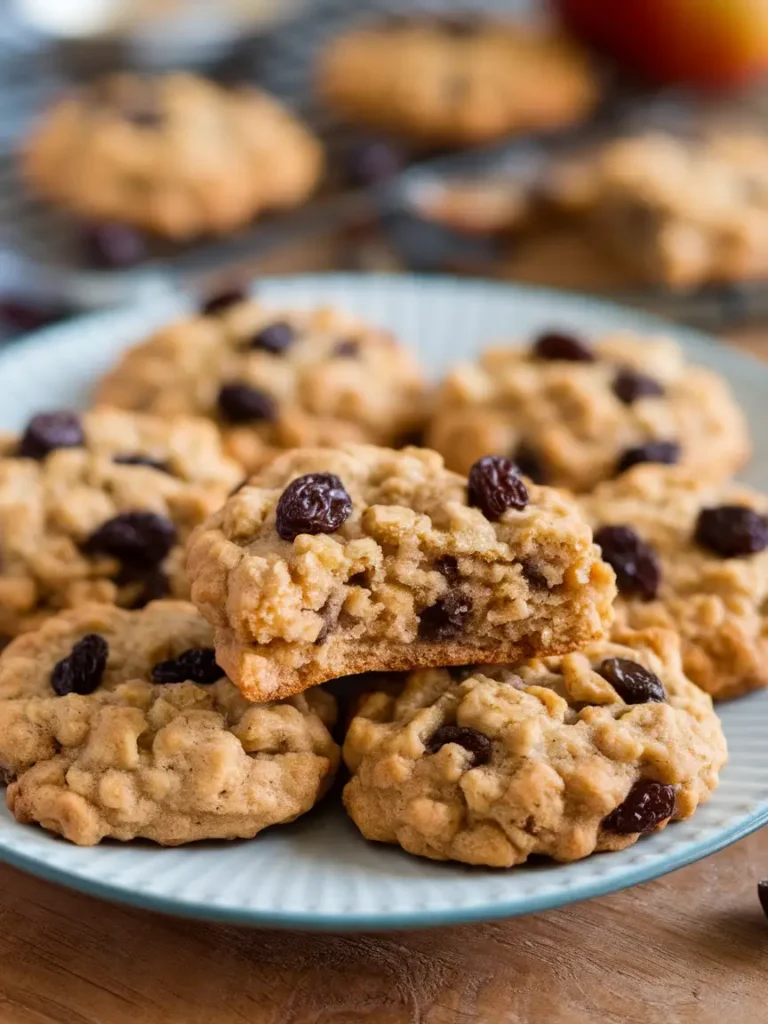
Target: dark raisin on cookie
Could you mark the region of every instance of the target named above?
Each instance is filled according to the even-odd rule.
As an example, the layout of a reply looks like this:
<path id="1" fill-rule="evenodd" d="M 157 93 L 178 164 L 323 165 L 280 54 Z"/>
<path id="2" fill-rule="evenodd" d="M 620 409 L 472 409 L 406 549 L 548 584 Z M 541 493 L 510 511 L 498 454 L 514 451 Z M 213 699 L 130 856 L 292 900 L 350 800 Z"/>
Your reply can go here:
<path id="1" fill-rule="evenodd" d="M 433 642 L 446 642 L 459 636 L 464 632 L 467 621 L 472 611 L 472 600 L 468 595 L 464 595 L 460 590 L 452 590 L 444 597 L 440 599 L 434 604 L 421 612 L 418 632 L 421 639 Z"/>
<path id="2" fill-rule="evenodd" d="M 51 452 L 61 448 L 82 447 L 85 443 L 85 437 L 80 418 L 74 413 L 67 411 L 57 411 L 37 414 L 29 422 L 19 442 L 17 453 L 18 457 L 42 460 Z"/>
<path id="3" fill-rule="evenodd" d="M 470 469 L 468 480 L 468 495 L 470 504 L 479 507 L 488 519 L 494 521 L 499 519 L 507 509 L 523 510 L 529 502 L 529 494 L 526 486 L 519 474 L 516 464 L 506 457 L 490 455 L 479 459 Z"/>
<path id="4" fill-rule="evenodd" d="M 359 342 L 354 339 L 345 339 L 337 343 L 332 350 L 332 356 L 339 358 L 355 358 L 359 353 L 360 349 Z"/>
<path id="5" fill-rule="evenodd" d="M 582 340 L 573 335 L 554 331 L 550 331 L 539 336 L 533 345 L 532 352 L 536 358 L 548 361 L 561 361 L 591 363 L 596 361 L 596 356 L 589 346 Z"/>
<path id="6" fill-rule="evenodd" d="M 56 663 L 51 674 L 51 685 L 57 696 L 64 696 L 71 693 L 86 695 L 93 693 L 101 683 L 105 671 L 109 650 L 108 642 L 99 634 L 87 634 L 74 644 L 70 654 Z"/>
<path id="7" fill-rule="evenodd" d="M 120 514 L 102 524 L 87 538 L 82 547 L 87 554 L 99 554 L 111 556 L 131 566 L 156 566 L 166 557 L 177 540 L 176 526 L 168 519 L 153 512 L 135 511 Z"/>
<path id="8" fill-rule="evenodd" d="M 150 456 L 139 453 L 126 453 L 113 456 L 113 462 L 120 465 L 140 466 L 154 469 L 172 476 L 172 472 L 167 462 Z"/>
<path id="9" fill-rule="evenodd" d="M 206 316 L 214 316 L 219 314 L 232 306 L 246 300 L 246 294 L 244 290 L 240 288 L 231 288 L 212 295 L 205 300 L 201 307 L 201 313 Z"/>
<path id="10" fill-rule="evenodd" d="M 281 354 L 289 348 L 296 338 L 296 333 L 291 324 L 286 321 L 277 321 L 260 329 L 251 339 L 248 347 L 255 350 L 262 350 L 277 355 Z"/>
<path id="11" fill-rule="evenodd" d="M 222 386 L 219 392 L 217 403 L 221 418 L 230 423 L 244 423 L 258 421 L 271 421 L 276 418 L 277 406 L 274 398 L 264 390 L 240 382 L 230 382 Z"/>
<path id="12" fill-rule="evenodd" d="M 666 694 L 662 682 L 655 674 L 638 663 L 630 659 L 616 657 L 604 659 L 595 670 L 613 686 L 621 699 L 627 704 L 635 705 L 652 702 L 665 702 Z"/>
<path id="13" fill-rule="evenodd" d="M 159 662 L 152 668 L 152 679 L 155 684 L 174 684 L 188 681 L 202 685 L 210 685 L 224 677 L 224 671 L 217 665 L 214 648 L 189 648 L 176 657 Z"/>
<path id="14" fill-rule="evenodd" d="M 447 554 L 436 559 L 434 563 L 433 568 L 443 576 L 451 586 L 458 584 L 460 577 L 457 559 L 453 556 Z"/>
<path id="15" fill-rule="evenodd" d="M 622 368 L 618 372 L 613 382 L 613 392 L 622 403 L 629 405 L 644 397 L 660 396 L 664 394 L 664 390 L 661 384 L 653 378 L 630 368 Z"/>
<path id="16" fill-rule="evenodd" d="M 529 477 L 535 483 L 544 485 L 547 481 L 547 474 L 542 457 L 526 442 L 522 442 L 513 454 L 512 459 L 522 474 Z"/>
<path id="17" fill-rule="evenodd" d="M 641 539 L 634 529 L 625 525 L 608 525 L 597 530 L 594 535 L 595 542 L 601 549 L 602 558 L 611 566 L 616 574 L 619 592 L 625 596 L 636 596 L 646 600 L 652 600 L 657 594 L 662 576 L 660 563 L 653 548 Z"/>
<path id="18" fill-rule="evenodd" d="M 680 460 L 681 448 L 676 441 L 651 441 L 644 444 L 626 449 L 618 460 L 616 470 L 618 476 L 634 466 L 643 463 L 653 463 L 669 465 L 677 464 Z"/>
<path id="19" fill-rule="evenodd" d="M 758 898 L 763 911 L 766 917 L 768 917 L 768 880 L 762 880 L 757 883 Z"/>
<path id="20" fill-rule="evenodd" d="M 472 767 L 485 764 L 490 761 L 492 754 L 492 744 L 489 738 L 474 728 L 454 725 L 443 725 L 436 730 L 427 741 L 425 746 L 428 753 L 433 754 L 440 750 L 444 745 L 451 743 L 461 746 L 472 756 Z"/>
<path id="21" fill-rule="evenodd" d="M 349 517 L 353 509 L 352 501 L 339 477 L 330 473 L 312 473 L 300 477 L 291 482 L 282 493 L 276 508 L 276 531 L 283 540 L 292 541 L 301 534 L 327 534 L 335 532 Z"/>
<path id="22" fill-rule="evenodd" d="M 732 505 L 724 505 L 701 509 L 696 524 L 694 536 L 696 543 L 712 552 L 725 558 L 731 558 L 749 555 L 761 552 L 768 546 L 768 517 L 746 506 Z"/>
<path id="23" fill-rule="evenodd" d="M 640 779 L 633 785 L 624 801 L 602 821 L 602 826 L 605 830 L 619 834 L 629 834 L 646 833 L 654 830 L 675 813 L 675 787 L 654 780 Z"/>

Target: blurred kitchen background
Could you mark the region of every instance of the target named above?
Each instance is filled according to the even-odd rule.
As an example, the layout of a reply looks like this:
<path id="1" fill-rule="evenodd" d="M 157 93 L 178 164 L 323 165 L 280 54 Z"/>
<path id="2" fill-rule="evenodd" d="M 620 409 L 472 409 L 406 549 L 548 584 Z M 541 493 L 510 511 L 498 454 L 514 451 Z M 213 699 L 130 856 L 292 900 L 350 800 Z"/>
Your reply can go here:
<path id="1" fill-rule="evenodd" d="M 712 273 L 675 280 L 605 247 L 579 208 L 583 170 L 594 153 L 614 139 L 661 132 L 675 139 L 697 139 L 728 128 L 762 136 L 768 108 L 762 70 L 768 67 L 768 0 L 492 0 L 182 0 L 0 0 L 0 333 L 6 338 L 79 310 L 140 299 L 170 288 L 204 288 L 230 278 L 307 270 L 416 271 L 478 275 L 590 291 L 711 328 L 768 317 L 768 247 L 750 262 L 748 274 Z M 255 83 L 277 96 L 317 133 L 328 150 L 326 178 L 314 197 L 297 210 L 261 218 L 230 236 L 173 245 L 127 229 L 116 234 L 88 225 L 32 196 L 18 174 L 16 152 L 30 124 L 63 92 L 117 68 L 158 74 L 176 68 L 190 69 L 225 83 Z M 426 148 L 368 125 L 347 123 L 325 104 L 313 84 L 317 58 L 328 42 L 357 24 L 390 15 L 426 14 L 524 19 L 570 33 L 587 52 L 600 88 L 600 99 L 584 119 L 557 132 L 518 134 L 473 146 Z M 749 188 L 768 180 L 768 166 L 755 168 L 751 157 Z M 768 184 L 756 203 L 768 219 Z M 696 198 L 700 184 L 690 181 L 690 194 Z"/>

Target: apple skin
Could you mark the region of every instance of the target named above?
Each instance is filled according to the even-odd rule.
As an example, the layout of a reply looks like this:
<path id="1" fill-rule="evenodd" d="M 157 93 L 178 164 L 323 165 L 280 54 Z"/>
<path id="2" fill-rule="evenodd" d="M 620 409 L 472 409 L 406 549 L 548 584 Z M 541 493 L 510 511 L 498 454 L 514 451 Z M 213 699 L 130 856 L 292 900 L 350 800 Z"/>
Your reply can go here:
<path id="1" fill-rule="evenodd" d="M 623 68 L 657 84 L 690 84 L 713 90 L 744 85 L 768 69 L 768 0 L 554 0 L 554 6 L 565 25 L 573 34 L 616 60 Z"/>

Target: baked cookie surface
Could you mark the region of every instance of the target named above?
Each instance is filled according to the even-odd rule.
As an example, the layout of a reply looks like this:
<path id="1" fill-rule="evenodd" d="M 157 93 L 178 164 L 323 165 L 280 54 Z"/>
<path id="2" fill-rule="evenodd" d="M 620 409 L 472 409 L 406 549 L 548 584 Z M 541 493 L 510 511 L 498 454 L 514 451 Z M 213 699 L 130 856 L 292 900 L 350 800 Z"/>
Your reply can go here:
<path id="1" fill-rule="evenodd" d="M 677 636 L 666 630 L 621 633 L 578 653 L 505 667 L 427 670 L 411 674 L 399 696 L 385 691 L 368 696 L 350 725 L 342 753 L 353 775 L 343 794 L 346 809 L 366 839 L 398 844 L 411 854 L 504 868 L 519 864 L 539 853 L 567 863 L 600 851 L 622 849 L 673 820 L 689 817 L 711 794 L 727 756 L 725 739 L 709 698 L 683 675 Z"/>
<path id="2" fill-rule="evenodd" d="M 166 419 L 105 408 L 79 414 L 68 412 L 43 413 L 34 417 L 19 437 L 0 437 L 0 635 L 11 636 L 37 627 L 47 616 L 89 600 L 135 607 L 160 596 L 188 597 L 189 589 L 184 570 L 184 544 L 192 529 L 223 502 L 244 473 L 241 466 L 224 454 L 216 427 L 203 419 L 176 417 Z"/>
<path id="3" fill-rule="evenodd" d="M 617 621 L 638 628 L 661 626 L 677 629 L 682 637 L 685 669 L 690 678 L 717 699 L 728 698 L 768 685 L 768 497 L 739 483 L 707 483 L 696 472 L 679 467 L 639 466 L 617 480 L 605 483 L 580 503 L 606 559 L 616 568 L 619 594 L 616 604 Z"/>
<path id="4" fill-rule="evenodd" d="M 86 605 L 51 618 L 40 630 L 13 640 L 0 659 L 0 764 L 10 778 L 7 803 L 19 822 L 36 822 L 80 845 L 92 845 L 107 837 L 125 840 L 143 837 L 168 846 L 212 838 L 250 838 L 268 826 L 290 821 L 311 808 L 329 786 L 340 756 L 328 729 L 336 718 L 334 698 L 319 689 L 281 703 L 249 705 L 214 661 L 211 628 L 187 602 L 161 601 L 135 612 L 99 605 Z"/>
<path id="5" fill-rule="evenodd" d="M 350 444 L 339 449 L 303 449 L 281 455 L 245 485 L 193 535 L 187 554 L 193 601 L 215 627 L 217 656 L 230 677 L 252 699 L 262 700 L 294 692 L 342 675 L 479 661 L 490 662 L 577 648 L 602 635 L 610 624 L 615 591 L 612 571 L 599 558 L 589 530 L 572 500 L 554 490 L 525 484 L 507 459 L 483 459 L 467 478 L 447 471 L 438 453 L 412 447 L 401 451 Z"/>
<path id="6" fill-rule="evenodd" d="M 194 75 L 177 73 L 155 78 L 126 74 L 114 75 L 55 104 L 33 130 L 24 147 L 21 170 L 34 192 L 90 221 L 118 221 L 176 240 L 230 231 L 246 223 L 263 210 L 293 207 L 308 197 L 320 177 L 323 151 L 313 135 L 273 98 L 252 88 L 228 89 Z"/>
<path id="7" fill-rule="evenodd" d="M 427 145 L 461 146 L 485 142 L 516 132 L 559 128 L 578 121 L 590 111 L 597 100 L 597 82 L 583 55 L 565 39 L 512 24 L 469 16 L 458 18 L 399 18 L 348 32 L 331 42 L 321 58 L 318 76 L 319 89 L 331 108 L 352 121 L 391 131 Z"/>
<path id="8" fill-rule="evenodd" d="M 690 289 L 708 284 L 765 278 L 768 271 L 768 142 L 759 132 L 718 130 L 701 137 L 688 139 L 659 131 L 612 141 L 554 170 L 551 182 L 551 198 L 556 208 L 583 219 L 585 230 L 592 231 L 607 252 L 636 274 L 640 281 L 675 289 Z"/>
<path id="9" fill-rule="evenodd" d="M 597 339 L 594 343 L 560 332 L 545 333 L 528 347 L 500 346 L 487 349 L 476 363 L 457 366 L 447 376 L 435 400 L 434 413 L 425 442 L 443 454 L 450 468 L 466 473 L 474 461 L 487 454 L 505 455 L 517 461 L 522 471 L 541 482 L 585 492 L 639 462 L 682 463 L 708 478 L 726 478 L 745 463 L 751 449 L 745 419 L 724 379 L 711 370 L 690 364 L 678 344 L 669 339 L 618 334 Z"/>
<path id="10" fill-rule="evenodd" d="M 163 415 L 202 415 L 218 421 L 229 450 L 250 469 L 256 469 L 281 449 L 313 445 L 336 445 L 347 441 L 396 444 L 403 436 L 421 427 L 425 419 L 426 384 L 416 358 L 387 331 L 371 327 L 352 317 L 330 309 L 282 312 L 266 309 L 256 301 L 226 295 L 209 303 L 210 312 L 170 325 L 129 351 L 97 387 L 96 400 L 115 406 Z"/>

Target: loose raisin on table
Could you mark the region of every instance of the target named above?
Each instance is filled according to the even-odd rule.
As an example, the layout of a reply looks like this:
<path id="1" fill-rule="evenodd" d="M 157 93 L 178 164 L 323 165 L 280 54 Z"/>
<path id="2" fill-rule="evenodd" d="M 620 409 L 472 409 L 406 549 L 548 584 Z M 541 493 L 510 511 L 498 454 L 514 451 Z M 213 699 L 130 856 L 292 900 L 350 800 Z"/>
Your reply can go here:
<path id="1" fill-rule="evenodd" d="M 436 642 L 443 642 L 454 639 L 463 633 L 468 619 L 472 611 L 472 601 L 470 597 L 464 594 L 459 590 L 453 590 L 433 605 L 425 609 L 421 612 L 418 632 L 421 639 Z"/>
<path id="2" fill-rule="evenodd" d="M 312 473 L 300 477 L 291 482 L 282 493 L 276 508 L 276 531 L 283 540 L 292 541 L 301 534 L 326 534 L 335 532 L 349 517 L 353 509 L 352 501 L 339 477 L 330 473 Z"/>
<path id="3" fill-rule="evenodd" d="M 232 382 L 223 385 L 220 390 L 217 401 L 219 413 L 224 420 L 230 423 L 244 423 L 258 421 L 271 421 L 275 419 L 277 412 L 277 405 L 272 395 L 261 389 L 242 383 Z"/>
<path id="4" fill-rule="evenodd" d="M 754 510 L 745 506 L 733 505 L 724 505 L 716 507 L 705 508 L 700 511 L 694 533 L 695 541 L 703 547 L 725 558 L 731 558 L 758 553 L 768 547 L 768 518 Z"/>
<path id="5" fill-rule="evenodd" d="M 70 654 L 55 664 L 51 677 L 51 685 L 57 696 L 64 696 L 70 693 L 86 695 L 94 692 L 101 683 L 106 666 L 109 650 L 108 642 L 98 634 L 87 634 L 74 644 Z"/>
<path id="6" fill-rule="evenodd" d="M 80 418 L 74 413 L 67 410 L 36 414 L 29 422 L 19 442 L 17 453 L 19 457 L 30 458 L 40 461 L 53 451 L 61 448 L 82 447 L 85 443 L 85 437 Z"/>
<path id="7" fill-rule="evenodd" d="M 210 685 L 216 682 L 224 676 L 224 671 L 217 665 L 214 648 L 189 648 L 175 658 L 162 661 L 155 665 L 152 670 L 152 680 L 158 684 L 174 684 L 188 681 L 202 685 Z"/>
<path id="8" fill-rule="evenodd" d="M 479 459 L 470 469 L 468 480 L 468 496 L 470 504 L 479 507 L 486 517 L 493 521 L 500 519 L 507 509 L 523 510 L 529 502 L 529 494 L 526 486 L 519 474 L 516 464 L 508 458 L 490 455 Z"/>
<path id="9" fill-rule="evenodd" d="M 446 744 L 453 743 L 463 747 L 472 756 L 472 767 L 488 763 L 492 755 L 492 744 L 489 738 L 474 728 L 454 725 L 445 725 L 440 727 L 434 732 L 425 745 L 428 753 L 433 754 Z"/>
<path id="10" fill-rule="evenodd" d="M 615 570 L 619 592 L 625 596 L 637 596 L 645 600 L 651 600 L 656 596 L 661 580 L 661 565 L 652 547 L 641 539 L 631 527 L 624 525 L 608 525 L 597 530 L 594 535 L 595 543 L 601 548 L 602 558 Z"/>
<path id="11" fill-rule="evenodd" d="M 766 917 L 768 917 L 768 880 L 762 880 L 757 883 L 757 889 L 759 901 Z"/>
<path id="12" fill-rule="evenodd" d="M 652 672 L 633 660 L 615 657 L 602 660 L 596 671 L 612 685 L 622 700 L 627 704 L 634 705 L 652 702 L 663 702 L 667 699 L 664 687 L 660 679 Z"/>
<path id="13" fill-rule="evenodd" d="M 661 440 L 663 441 L 651 441 L 644 444 L 626 449 L 617 461 L 616 474 L 620 475 L 636 465 L 644 463 L 653 463 L 669 465 L 673 465 L 679 462 L 681 454 L 681 448 L 677 442 Z"/>
<path id="14" fill-rule="evenodd" d="M 532 349 L 533 355 L 537 358 L 549 361 L 561 361 L 590 363 L 597 361 L 594 353 L 584 341 L 572 335 L 560 332 L 550 331 L 539 336 Z"/>
<path id="15" fill-rule="evenodd" d="M 640 779 L 633 785 L 624 801 L 602 821 L 602 828 L 618 834 L 646 833 L 652 831 L 673 815 L 675 808 L 675 787 L 654 780 Z"/>

